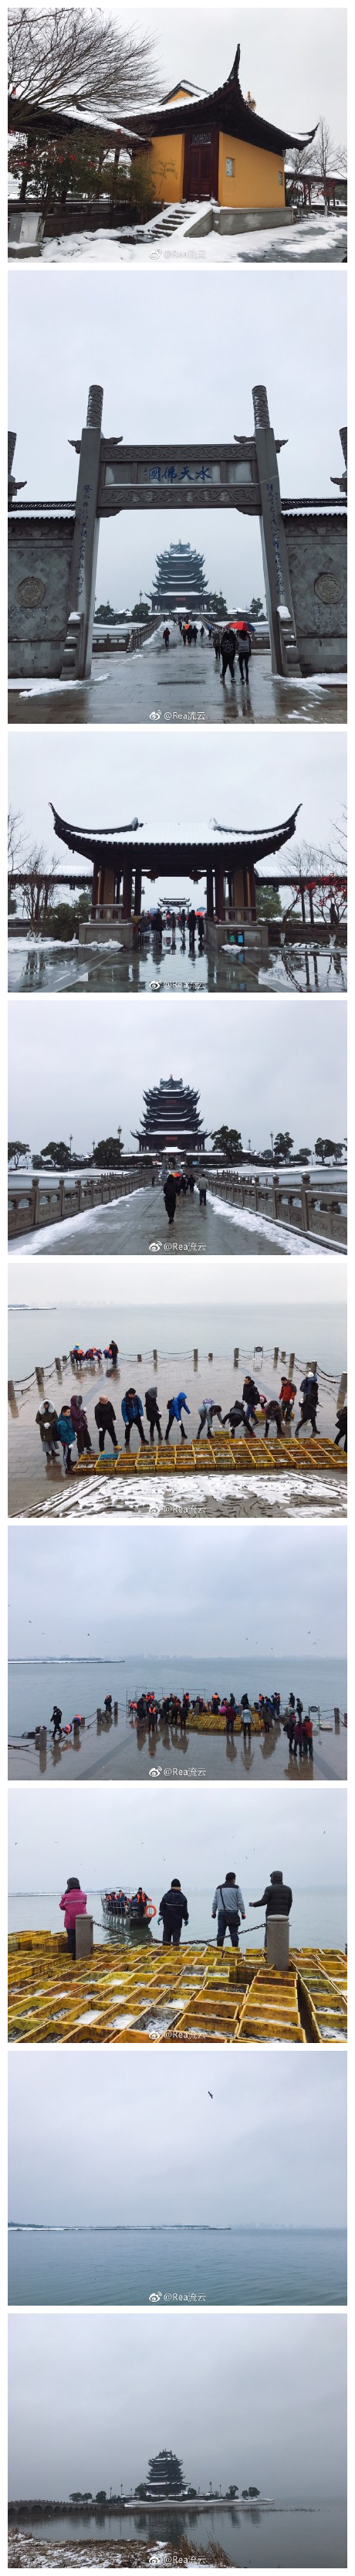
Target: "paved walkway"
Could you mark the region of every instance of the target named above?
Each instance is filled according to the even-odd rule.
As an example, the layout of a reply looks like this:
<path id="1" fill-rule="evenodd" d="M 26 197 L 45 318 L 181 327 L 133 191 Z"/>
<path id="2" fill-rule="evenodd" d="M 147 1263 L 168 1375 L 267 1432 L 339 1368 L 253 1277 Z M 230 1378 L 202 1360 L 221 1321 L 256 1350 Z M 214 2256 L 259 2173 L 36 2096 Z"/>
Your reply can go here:
<path id="1" fill-rule="evenodd" d="M 34 940 L 24 933 L 23 940 L 10 939 L 8 985 L 9 992 L 133 992 L 137 993 L 184 992 L 200 995 L 215 992 L 327 992 L 340 992 L 347 988 L 347 955 L 345 950 L 335 950 L 333 941 L 325 948 L 294 946 L 269 952 L 267 965 L 256 967 L 226 944 L 213 956 L 205 950 L 191 956 L 178 931 L 175 950 L 168 934 L 163 934 L 162 947 L 150 938 L 141 951 L 126 952 L 118 945 L 79 947 L 77 942 L 71 946 Z"/>
<path id="2" fill-rule="evenodd" d="M 275 1243 L 275 1233 L 244 1222 L 242 1212 L 238 1223 L 233 1222 L 238 1212 L 231 1207 L 230 1216 L 214 1209 L 210 1200 L 201 1208 L 197 1191 L 177 1201 L 173 1226 L 169 1227 L 162 1189 L 158 1186 L 142 1187 L 111 1203 L 49 1227 L 43 1227 L 11 1242 L 12 1254 L 25 1253 L 86 1256 L 96 1254 L 157 1254 L 173 1257 L 177 1254 L 274 1254 L 276 1248 L 281 1257 L 286 1250 L 282 1227 Z M 291 1247 L 297 1253 L 299 1239 L 291 1237 Z"/>
<path id="3" fill-rule="evenodd" d="M 280 680 L 272 676 L 270 653 L 257 651 L 252 658 L 249 689 L 241 684 L 238 667 L 232 684 L 228 673 L 224 686 L 212 647 L 172 645 L 167 653 L 160 644 L 145 646 L 135 653 L 93 656 L 92 678 L 85 683 L 28 684 L 24 681 L 9 691 L 9 721 L 14 723 L 125 724 L 175 722 L 179 723 L 224 725 L 296 722 L 346 723 L 346 685 L 328 680 Z"/>

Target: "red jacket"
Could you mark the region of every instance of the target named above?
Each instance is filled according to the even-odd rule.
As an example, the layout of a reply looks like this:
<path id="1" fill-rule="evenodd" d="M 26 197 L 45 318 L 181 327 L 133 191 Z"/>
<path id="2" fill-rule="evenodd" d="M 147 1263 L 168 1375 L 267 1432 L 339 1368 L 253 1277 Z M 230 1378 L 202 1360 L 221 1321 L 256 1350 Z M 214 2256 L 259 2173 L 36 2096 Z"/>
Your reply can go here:
<path id="1" fill-rule="evenodd" d="M 60 1910 L 64 1911 L 65 1930 L 72 1931 L 75 1927 L 76 1916 L 86 1912 L 87 1898 L 86 1894 L 79 1888 L 75 1888 L 65 1891 L 60 1900 Z"/>

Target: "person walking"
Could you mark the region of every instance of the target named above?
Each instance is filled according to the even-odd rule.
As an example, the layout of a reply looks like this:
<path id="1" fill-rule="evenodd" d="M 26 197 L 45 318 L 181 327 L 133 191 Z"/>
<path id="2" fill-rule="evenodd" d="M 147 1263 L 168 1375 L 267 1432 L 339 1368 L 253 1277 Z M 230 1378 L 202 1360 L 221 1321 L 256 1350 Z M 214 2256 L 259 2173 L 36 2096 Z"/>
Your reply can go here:
<path id="1" fill-rule="evenodd" d="M 186 1394 L 182 1392 L 176 1397 L 168 1399 L 168 1422 L 164 1441 L 168 1441 L 174 1419 L 180 1427 L 181 1434 L 181 1438 L 186 1440 L 187 1436 L 181 1418 L 183 1409 L 188 1414 L 190 1414 L 190 1409 L 187 1402 Z"/>
<path id="2" fill-rule="evenodd" d="M 295 1440 L 299 1435 L 300 1431 L 303 1432 L 306 1422 L 310 1420 L 312 1436 L 318 1436 L 316 1414 L 319 1402 L 318 1378 L 314 1373 L 307 1375 L 301 1383 L 300 1393 L 302 1397 L 302 1408 L 299 1421 L 295 1430 Z"/>
<path id="3" fill-rule="evenodd" d="M 195 945 L 196 923 L 196 913 L 193 907 L 191 907 L 188 914 L 189 946 L 189 953 L 193 954 Z"/>
<path id="4" fill-rule="evenodd" d="M 206 1209 L 207 1199 L 207 1186 L 201 1174 L 198 1178 L 199 1199 L 200 1209 L 203 1205 Z"/>
<path id="5" fill-rule="evenodd" d="M 251 639 L 249 630 L 246 624 L 241 629 L 239 635 L 238 657 L 240 677 L 242 682 L 249 686 L 249 665 L 251 654 Z"/>
<path id="6" fill-rule="evenodd" d="M 158 1407 L 157 1392 L 155 1386 L 146 1390 L 145 1397 L 145 1409 L 147 1420 L 149 1425 L 150 1445 L 154 1445 L 154 1431 L 156 1428 L 158 1441 L 162 1441 L 162 1427 L 160 1415 Z"/>
<path id="7" fill-rule="evenodd" d="M 293 1417 L 293 1407 L 297 1392 L 296 1384 L 289 1377 L 282 1377 L 279 1400 L 283 1420 L 290 1421 Z"/>
<path id="8" fill-rule="evenodd" d="M 246 1375 L 243 1386 L 243 1402 L 245 1406 L 245 1413 L 247 1425 L 249 1426 L 250 1421 L 256 1422 L 256 1405 L 260 1405 L 261 1399 L 260 1394 L 254 1381 L 251 1376 Z"/>
<path id="9" fill-rule="evenodd" d="M 163 1946 L 179 1946 L 183 1921 L 188 1924 L 189 1918 L 186 1897 L 182 1891 L 180 1880 L 176 1877 L 171 1881 L 171 1885 L 160 1901 L 158 1920 L 163 1922 Z"/>
<path id="10" fill-rule="evenodd" d="M 117 1363 L 118 1355 L 118 1346 L 116 1341 L 112 1337 L 109 1347 L 109 1353 L 111 1357 L 112 1361 L 113 1367 L 116 1367 Z"/>
<path id="11" fill-rule="evenodd" d="M 235 662 L 237 647 L 237 641 L 235 632 L 232 626 L 227 624 L 222 631 L 221 640 L 221 658 L 222 662 L 221 683 L 224 684 L 227 670 L 229 667 L 231 682 L 234 682 L 235 674 Z"/>
<path id="12" fill-rule="evenodd" d="M 163 638 L 166 651 L 169 649 L 170 635 L 170 630 L 167 624 L 163 629 Z"/>
<path id="13" fill-rule="evenodd" d="M 121 1405 L 121 1412 L 125 1427 L 125 1446 L 127 1450 L 130 1446 L 130 1435 L 133 1424 L 138 1430 L 141 1445 L 147 1445 L 143 1425 L 143 1405 L 141 1399 L 134 1388 L 130 1387 L 126 1392 Z"/>
<path id="14" fill-rule="evenodd" d="M 167 1173 L 163 1186 L 163 1192 L 169 1227 L 173 1224 L 175 1215 L 177 1191 L 176 1188 L 176 1177 L 171 1173 Z"/>
<path id="15" fill-rule="evenodd" d="M 229 1931 L 232 1948 L 237 1948 L 239 1944 L 239 1930 L 240 1920 L 245 1918 L 245 1909 L 241 1889 L 237 1883 L 234 1871 L 228 1871 L 225 1876 L 225 1880 L 216 1887 L 212 1908 L 212 1920 L 217 1914 L 217 1947 L 222 1950 L 227 1929 Z"/>
<path id="16" fill-rule="evenodd" d="M 78 1457 L 85 1451 L 90 1451 L 92 1446 L 88 1425 L 87 1417 L 81 1396 L 73 1395 L 70 1401 L 70 1415 L 77 1443 Z"/>
<path id="17" fill-rule="evenodd" d="M 76 1432 L 71 1417 L 69 1405 L 64 1405 L 58 1418 L 57 1427 L 57 1436 L 63 1448 L 63 1455 L 66 1473 L 72 1473 L 71 1449 L 76 1439 Z"/>
<path id="18" fill-rule="evenodd" d="M 276 1398 L 268 1400 L 265 1412 L 264 1437 L 268 1439 L 269 1431 L 269 1425 L 272 1421 L 276 1423 L 276 1428 L 277 1438 L 283 1437 L 284 1428 L 281 1408 L 280 1404 Z"/>
<path id="19" fill-rule="evenodd" d="M 106 1431 L 111 1440 L 113 1449 L 116 1451 L 118 1447 L 115 1431 L 116 1415 L 111 1400 L 102 1395 L 94 1408 L 95 1419 L 99 1432 L 99 1450 L 102 1455 L 104 1451 Z"/>
<path id="20" fill-rule="evenodd" d="M 72 1957 L 75 1958 L 76 1935 L 76 1916 L 86 1914 L 87 1900 L 87 1895 L 81 1890 L 79 1878 L 69 1876 L 65 1893 L 60 1898 L 60 1910 L 64 1911 L 64 1924 L 67 1935 L 68 1949 Z"/>
<path id="21" fill-rule="evenodd" d="M 334 1440 L 334 1445 L 339 1446 L 342 1439 L 344 1439 L 344 1453 L 347 1454 L 347 1404 L 338 1407 L 336 1418 L 338 1428 Z"/>
<path id="22" fill-rule="evenodd" d="M 198 1441 L 205 1426 L 207 1427 L 207 1438 L 212 1440 L 212 1428 L 213 1416 L 216 1415 L 221 1423 L 221 1405 L 214 1402 L 210 1396 L 203 1400 L 199 1408 L 199 1428 L 197 1434 L 197 1441 Z"/>
<path id="23" fill-rule="evenodd" d="M 219 666 L 221 650 L 221 643 L 219 631 L 215 630 L 212 637 L 212 641 L 214 649 L 216 662 Z"/>
<path id="24" fill-rule="evenodd" d="M 225 1707 L 226 1723 L 226 1735 L 233 1736 L 235 1719 L 237 1714 L 235 1698 L 231 1692 Z"/>
<path id="25" fill-rule="evenodd" d="M 56 1738 L 56 1737 L 61 1735 L 62 1717 L 62 1710 L 54 1703 L 50 1726 L 53 1730 L 53 1744 Z"/>

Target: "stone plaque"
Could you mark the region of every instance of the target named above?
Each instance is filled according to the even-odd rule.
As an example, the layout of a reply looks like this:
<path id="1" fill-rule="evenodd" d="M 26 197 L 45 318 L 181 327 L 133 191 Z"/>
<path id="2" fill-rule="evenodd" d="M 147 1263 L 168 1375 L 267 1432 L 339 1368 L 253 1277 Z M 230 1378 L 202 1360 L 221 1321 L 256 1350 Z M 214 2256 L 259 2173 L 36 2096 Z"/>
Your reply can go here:
<path id="1" fill-rule="evenodd" d="M 316 595 L 327 605 L 339 604 L 343 596 L 343 584 L 339 578 L 330 573 L 319 574 L 314 583 L 314 590 Z"/>
<path id="2" fill-rule="evenodd" d="M 38 607 L 46 595 L 46 586 L 42 580 L 33 576 L 29 576 L 21 581 L 17 588 L 16 596 L 19 606 L 29 610 Z"/>

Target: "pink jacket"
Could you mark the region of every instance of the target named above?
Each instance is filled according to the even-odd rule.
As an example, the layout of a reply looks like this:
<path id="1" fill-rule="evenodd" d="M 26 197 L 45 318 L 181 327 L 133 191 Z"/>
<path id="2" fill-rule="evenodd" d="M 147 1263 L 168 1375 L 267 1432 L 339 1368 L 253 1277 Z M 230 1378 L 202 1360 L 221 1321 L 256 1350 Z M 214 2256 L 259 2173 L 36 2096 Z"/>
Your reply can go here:
<path id="1" fill-rule="evenodd" d="M 76 1915 L 86 1913 L 87 1895 L 80 1889 L 75 1889 L 65 1891 L 60 1900 L 60 1910 L 64 1911 L 65 1930 L 72 1931 L 75 1926 Z"/>

